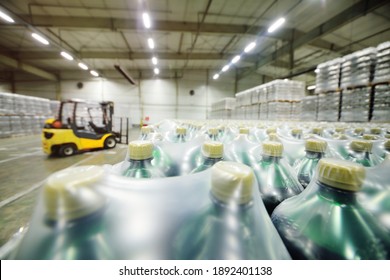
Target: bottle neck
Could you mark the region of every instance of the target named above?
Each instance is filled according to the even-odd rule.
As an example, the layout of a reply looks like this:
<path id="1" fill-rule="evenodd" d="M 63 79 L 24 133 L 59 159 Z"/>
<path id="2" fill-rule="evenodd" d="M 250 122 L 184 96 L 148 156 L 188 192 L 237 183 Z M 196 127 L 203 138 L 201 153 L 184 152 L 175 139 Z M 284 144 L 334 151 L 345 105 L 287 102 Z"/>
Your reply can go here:
<path id="1" fill-rule="evenodd" d="M 204 157 L 204 161 L 203 164 L 206 165 L 211 165 L 209 166 L 213 165 L 218 162 L 222 160 L 222 158 L 216 158 Z"/>
<path id="2" fill-rule="evenodd" d="M 248 202 L 243 204 L 239 204 L 237 200 L 231 199 L 233 200 L 229 203 L 224 202 L 215 197 L 212 193 L 210 193 L 210 197 L 213 205 L 217 210 L 222 211 L 230 211 L 237 212 L 244 211 L 249 208 L 252 207 L 253 203 L 253 201 L 252 200 Z"/>
<path id="3" fill-rule="evenodd" d="M 266 162 L 273 162 L 278 163 L 281 159 L 283 157 L 275 156 L 271 156 L 263 154 L 262 156 L 262 160 Z"/>
<path id="4" fill-rule="evenodd" d="M 149 165 L 151 165 L 151 162 L 153 158 L 148 158 L 150 159 L 139 160 L 129 159 L 130 164 L 129 168 L 145 168 Z"/>
<path id="5" fill-rule="evenodd" d="M 307 151 L 306 152 L 306 157 L 312 159 L 320 159 L 324 157 L 324 153 L 319 152 Z"/>
<path id="6" fill-rule="evenodd" d="M 332 187 L 317 180 L 317 183 L 319 187 L 319 193 L 321 197 L 333 203 L 340 204 L 355 204 L 357 200 L 356 196 L 356 192 L 348 191 Z"/>

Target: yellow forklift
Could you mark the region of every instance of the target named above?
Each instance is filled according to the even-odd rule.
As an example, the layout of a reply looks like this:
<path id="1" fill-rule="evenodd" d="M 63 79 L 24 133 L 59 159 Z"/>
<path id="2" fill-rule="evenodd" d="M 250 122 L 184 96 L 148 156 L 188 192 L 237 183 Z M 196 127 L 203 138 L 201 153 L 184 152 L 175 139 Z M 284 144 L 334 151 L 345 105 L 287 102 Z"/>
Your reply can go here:
<path id="1" fill-rule="evenodd" d="M 79 151 L 98 149 L 111 149 L 115 147 L 117 143 L 121 143 L 122 135 L 122 120 L 121 123 L 121 129 L 120 133 L 113 131 L 113 123 L 114 103 L 110 101 L 98 102 L 86 101 L 74 99 L 60 102 L 57 118 L 46 119 L 42 134 L 42 141 L 43 151 L 49 155 L 70 156 Z"/>

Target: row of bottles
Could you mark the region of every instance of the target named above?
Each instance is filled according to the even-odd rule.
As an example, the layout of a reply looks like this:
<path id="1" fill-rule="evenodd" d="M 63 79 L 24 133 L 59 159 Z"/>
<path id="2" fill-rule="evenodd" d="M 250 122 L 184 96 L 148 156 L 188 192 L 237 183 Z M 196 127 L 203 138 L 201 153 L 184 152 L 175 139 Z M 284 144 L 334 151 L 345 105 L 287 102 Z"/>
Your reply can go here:
<path id="1" fill-rule="evenodd" d="M 305 134 L 305 128 L 284 129 L 273 125 L 264 126 L 258 130 L 245 127 L 224 126 L 215 124 L 211 127 L 169 122 L 142 128 L 139 140 L 130 142 L 125 160 L 113 166 L 87 167 L 94 171 L 74 169 L 63 170 L 49 177 L 44 187 L 43 201 L 33 217 L 30 230 L 12 258 L 117 259 L 291 259 L 388 259 L 390 252 L 389 232 L 390 194 L 388 169 L 390 165 L 390 155 L 369 167 L 359 160 L 358 152 L 374 155 L 373 149 L 387 149 L 388 141 L 383 133 L 377 140 L 367 140 L 357 137 L 353 140 L 339 140 L 323 137 L 325 130 L 315 127 Z M 91 230 L 73 228 L 79 222 Z M 74 236 L 77 231 L 84 233 L 81 239 Z M 87 252 L 70 254 L 65 252 L 77 252 L 84 248 Z M 366 142 L 372 145 L 369 153 Z"/>

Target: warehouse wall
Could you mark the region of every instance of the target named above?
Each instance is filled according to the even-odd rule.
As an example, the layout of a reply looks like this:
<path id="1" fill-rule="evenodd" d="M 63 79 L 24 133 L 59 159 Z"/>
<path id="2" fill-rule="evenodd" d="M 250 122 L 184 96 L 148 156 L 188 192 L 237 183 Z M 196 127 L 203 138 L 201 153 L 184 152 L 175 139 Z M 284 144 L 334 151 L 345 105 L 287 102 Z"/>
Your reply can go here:
<path id="1" fill-rule="evenodd" d="M 159 78 L 143 74 L 140 80 L 138 73 L 131 73 L 136 81 L 137 86 L 132 85 L 125 79 L 114 72 L 103 73 L 106 78 L 92 78 L 88 75 L 81 76 L 79 71 L 61 73 L 61 82 L 39 81 L 23 74 L 16 77 L 15 89 L 16 93 L 46 98 L 54 100 L 59 96 L 63 99 L 76 98 L 90 100 L 111 100 L 115 102 L 115 115 L 130 117 L 133 123 L 138 124 L 142 116 L 149 116 L 151 123 L 167 118 L 174 118 L 205 119 L 208 115 L 211 103 L 226 97 L 234 97 L 236 85 L 239 90 L 252 87 L 261 83 L 257 76 L 252 79 L 246 79 L 235 85 L 234 74 L 225 73 L 218 80 L 214 80 L 204 71 L 187 70 L 183 72 L 167 75 Z M 10 92 L 11 84 L 0 84 L 2 91 Z M 82 88 L 76 87 L 79 82 L 84 83 Z M 189 94 L 190 90 L 195 91 L 194 96 Z"/>

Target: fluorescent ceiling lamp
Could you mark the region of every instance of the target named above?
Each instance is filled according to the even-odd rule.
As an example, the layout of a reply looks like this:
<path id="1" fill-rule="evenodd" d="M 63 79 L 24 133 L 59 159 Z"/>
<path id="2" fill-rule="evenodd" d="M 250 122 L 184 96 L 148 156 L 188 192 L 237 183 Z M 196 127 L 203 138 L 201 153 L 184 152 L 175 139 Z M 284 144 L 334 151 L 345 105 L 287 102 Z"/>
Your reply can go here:
<path id="1" fill-rule="evenodd" d="M 41 43 L 45 45 L 49 45 L 49 43 L 46 39 L 39 35 L 35 33 L 32 33 L 32 37 Z"/>
<path id="2" fill-rule="evenodd" d="M 256 45 L 256 42 L 251 42 L 250 44 L 245 47 L 244 52 L 247 53 L 251 51 Z"/>
<path id="3" fill-rule="evenodd" d="M 62 51 L 61 54 L 65 59 L 72 61 L 73 59 L 73 57 L 69 54 L 66 52 Z"/>
<path id="4" fill-rule="evenodd" d="M 154 72 L 157 76 L 158 75 L 160 71 L 159 70 L 158 68 L 154 68 Z"/>
<path id="5" fill-rule="evenodd" d="M 148 41 L 148 45 L 150 49 L 154 49 L 154 45 L 155 47 L 154 42 L 152 38 L 149 38 Z"/>
<path id="6" fill-rule="evenodd" d="M 158 62 L 156 57 L 152 57 L 152 61 L 153 65 L 157 65 Z"/>
<path id="7" fill-rule="evenodd" d="M 88 67 L 84 64 L 80 62 L 79 64 L 78 62 L 78 66 L 84 70 L 88 70 Z"/>
<path id="8" fill-rule="evenodd" d="M 9 16 L 1 11 L 0 12 L 0 17 L 6 21 L 12 23 L 14 23 L 14 20 Z"/>
<path id="9" fill-rule="evenodd" d="M 307 89 L 308 90 L 314 90 L 316 87 L 316 85 L 310 85 L 312 86 L 308 86 Z"/>
<path id="10" fill-rule="evenodd" d="M 317 73 L 321 72 L 320 71 L 317 67 L 314 72 Z"/>
<path id="11" fill-rule="evenodd" d="M 213 77 L 214 81 L 215 80 L 219 78 L 219 74 L 215 74 Z"/>
<path id="12" fill-rule="evenodd" d="M 151 23 L 150 18 L 148 14 L 149 13 L 143 13 L 142 18 L 143 16 L 143 21 L 145 28 L 149 29 L 151 27 Z"/>
<path id="13" fill-rule="evenodd" d="M 240 55 L 235 56 L 232 60 L 233 65 L 234 64 L 238 62 L 240 59 L 241 58 Z"/>
<path id="14" fill-rule="evenodd" d="M 231 67 L 229 65 L 225 65 L 222 69 L 223 72 L 225 72 Z"/>
<path id="15" fill-rule="evenodd" d="M 96 77 L 100 76 L 99 75 L 96 71 L 92 70 L 90 71 L 91 75 L 92 75 Z"/>
<path id="16" fill-rule="evenodd" d="M 271 25 L 268 29 L 268 33 L 272 33 L 273 32 L 281 26 L 285 21 L 285 19 L 283 18 L 279 18 L 278 20 Z"/>

